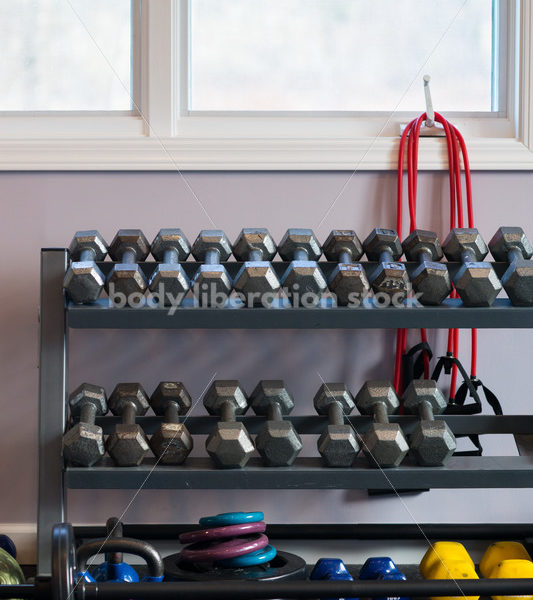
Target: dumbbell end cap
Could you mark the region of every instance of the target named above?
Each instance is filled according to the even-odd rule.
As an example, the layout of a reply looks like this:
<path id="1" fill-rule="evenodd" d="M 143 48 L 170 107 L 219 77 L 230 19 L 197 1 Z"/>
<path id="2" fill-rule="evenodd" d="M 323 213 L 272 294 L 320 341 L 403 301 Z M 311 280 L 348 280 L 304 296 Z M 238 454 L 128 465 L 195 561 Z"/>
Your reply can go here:
<path id="1" fill-rule="evenodd" d="M 219 415 L 221 411 L 222 407 L 225 402 L 230 402 L 235 408 L 236 414 L 244 414 L 248 408 L 248 399 L 245 392 L 237 380 L 214 380 L 204 395 L 203 402 L 204 406 L 211 415 Z"/>
<path id="2" fill-rule="evenodd" d="M 362 448 L 371 466 L 375 466 L 379 468 L 394 468 L 399 466 L 409 451 L 409 446 L 405 437 L 399 425 L 395 423 L 384 424 L 378 423 L 373 423 L 371 427 L 364 435 Z"/>
<path id="3" fill-rule="evenodd" d="M 181 229 L 177 228 L 167 228 L 160 230 L 151 245 L 151 252 L 156 261 L 162 262 L 164 259 L 165 250 L 176 250 L 178 254 L 178 261 L 185 261 L 188 257 L 190 253 L 190 245 L 185 235 Z"/>
<path id="4" fill-rule="evenodd" d="M 209 250 L 217 250 L 219 253 L 221 262 L 228 260 L 232 253 L 231 245 L 224 231 L 220 230 L 202 230 L 197 237 L 192 247 L 192 253 L 196 261 L 202 261 L 205 259 L 206 255 Z"/>
<path id="5" fill-rule="evenodd" d="M 104 387 L 93 384 L 87 383 L 82 383 L 69 395 L 69 404 L 72 416 L 80 416 L 83 406 L 89 403 L 93 404 L 96 408 L 98 415 L 102 416 L 106 414 L 108 409 L 106 393 Z"/>
<path id="6" fill-rule="evenodd" d="M 286 421 L 279 422 L 275 421 L 267 421 L 255 439 L 255 445 L 264 462 L 269 466 L 291 466 L 302 449 L 302 442 L 299 435 L 290 422 Z"/>
<path id="7" fill-rule="evenodd" d="M 280 407 L 283 415 L 287 415 L 294 409 L 294 399 L 286 387 L 283 380 L 261 380 L 256 386 L 250 396 L 249 401 L 251 407 L 257 415 L 267 415 L 269 407 L 272 403 L 277 403 Z"/>
<path id="8" fill-rule="evenodd" d="M 355 403 L 361 414 L 372 414 L 374 407 L 377 403 L 382 402 L 386 405 L 388 414 L 394 414 L 398 409 L 400 405 L 399 400 L 391 383 L 386 380 L 370 380 L 365 382 L 355 398 Z"/>
<path id="9" fill-rule="evenodd" d="M 276 245 L 267 228 L 243 228 L 233 246 L 233 253 L 237 260 L 242 261 L 247 261 L 250 251 L 260 251 L 263 261 L 270 261 L 275 255 L 277 251 Z"/>
<path id="10" fill-rule="evenodd" d="M 105 284 L 105 278 L 99 267 L 94 262 L 73 262 L 67 271 L 63 282 L 63 286 L 67 293 L 71 301 L 77 304 L 84 304 L 96 302 L 100 296 Z"/>
<path id="11" fill-rule="evenodd" d="M 229 423 L 217 423 L 216 427 L 206 440 L 206 450 L 215 463 L 220 467 L 225 468 L 241 468 L 245 466 L 254 451 L 254 445 L 247 431 L 242 423 L 233 422 Z"/>
<path id="12" fill-rule="evenodd" d="M 104 441 L 102 428 L 98 426 L 85 423 L 78 423 L 66 432 L 63 438 L 63 451 L 65 458 L 69 464 L 87 467 L 92 466 L 102 459 L 105 453 Z"/>
<path id="13" fill-rule="evenodd" d="M 189 411 L 192 405 L 192 400 L 188 391 L 182 382 L 164 381 L 158 384 L 150 399 L 150 404 L 155 414 L 162 417 L 170 403 L 176 403 L 180 414 L 183 415 Z"/>
<path id="14" fill-rule="evenodd" d="M 108 437 L 106 447 L 109 454 L 118 466 L 136 466 L 140 465 L 149 450 L 149 446 L 145 434 L 139 425 L 130 425 L 118 424 L 114 432 Z"/>
<path id="15" fill-rule="evenodd" d="M 321 435 L 318 440 L 317 445 L 318 450 L 328 467 L 350 467 L 355 459 L 359 451 L 359 446 L 356 435 L 351 426 L 347 425 L 328 425 L 326 429 Z"/>
<path id="16" fill-rule="evenodd" d="M 113 414 L 120 416 L 126 405 L 130 403 L 133 403 L 136 409 L 137 415 L 144 415 L 150 406 L 146 392 L 141 384 L 137 383 L 118 383 L 109 398 L 108 405 Z"/>
<path id="17" fill-rule="evenodd" d="M 311 229 L 307 229 L 289 228 L 284 235 L 278 247 L 278 252 L 283 261 L 292 260 L 296 251 L 300 249 L 306 251 L 310 261 L 317 261 L 322 254 L 322 250 L 318 241 L 314 233 Z"/>
<path id="18" fill-rule="evenodd" d="M 414 456 L 417 463 L 422 466 L 443 466 L 452 456 L 457 447 L 455 436 L 445 421 L 421 421 L 413 433 L 410 440 L 410 449 Z"/>
<path id="19" fill-rule="evenodd" d="M 323 246 L 323 252 L 328 261 L 338 261 L 339 257 L 342 252 L 349 252 L 351 256 L 351 260 L 354 262 L 360 259 L 363 254 L 363 250 L 362 245 L 355 231 L 351 230 L 338 230 L 336 229 L 331 231 Z"/>
<path id="20" fill-rule="evenodd" d="M 107 243 L 97 230 L 85 230 L 81 231 L 76 231 L 69 247 L 69 253 L 72 261 L 78 261 L 83 250 L 90 249 L 95 253 L 95 261 L 103 261 L 108 251 Z"/>
<path id="21" fill-rule="evenodd" d="M 155 456 L 159 459 L 159 463 L 173 465 L 182 464 L 193 449 L 193 439 L 186 427 L 182 424 L 167 423 L 163 423 L 150 440 L 150 446 Z"/>
<path id="22" fill-rule="evenodd" d="M 150 244 L 141 229 L 122 229 L 117 232 L 109 247 L 109 254 L 114 261 L 121 260 L 122 254 L 125 250 L 134 250 L 136 261 L 144 261 L 150 252 Z"/>

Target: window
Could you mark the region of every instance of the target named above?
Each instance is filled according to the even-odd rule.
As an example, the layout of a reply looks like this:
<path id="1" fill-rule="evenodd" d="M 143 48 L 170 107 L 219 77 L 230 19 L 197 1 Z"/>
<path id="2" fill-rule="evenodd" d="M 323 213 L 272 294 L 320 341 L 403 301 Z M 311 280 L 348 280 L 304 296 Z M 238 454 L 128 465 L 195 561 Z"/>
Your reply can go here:
<path id="1" fill-rule="evenodd" d="M 6 89 L 0 100 L 0 169 L 393 169 L 401 124 L 424 109 L 422 76 L 429 72 L 435 108 L 450 117 L 466 136 L 473 168 L 533 169 L 533 125 L 529 113 L 533 82 L 533 10 L 529 0 L 309 0 L 117 0 L 22 0 L 0 3 L 0 30 L 4 44 L 4 57 L 0 69 Z M 442 139 L 423 139 L 420 168 L 444 168 L 446 155 Z"/>
<path id="2" fill-rule="evenodd" d="M 0 2 L 0 30 L 3 58 L 0 62 L 0 76 L 3 91 L 0 97 L 0 111 L 98 111 L 131 110 L 131 2 L 127 0 L 92 0 L 88 3 L 80 0 L 17 0 L 17 2 Z"/>
<path id="3" fill-rule="evenodd" d="M 501 31 L 497 11 L 498 2 L 487 0 L 415 0 L 381 0 L 374 2 L 357 0 L 190 0 L 189 109 L 196 111 L 418 111 L 425 103 L 417 72 L 422 68 L 432 75 L 434 94 L 442 111 L 498 111 L 498 82 L 500 74 L 493 66 Z"/>

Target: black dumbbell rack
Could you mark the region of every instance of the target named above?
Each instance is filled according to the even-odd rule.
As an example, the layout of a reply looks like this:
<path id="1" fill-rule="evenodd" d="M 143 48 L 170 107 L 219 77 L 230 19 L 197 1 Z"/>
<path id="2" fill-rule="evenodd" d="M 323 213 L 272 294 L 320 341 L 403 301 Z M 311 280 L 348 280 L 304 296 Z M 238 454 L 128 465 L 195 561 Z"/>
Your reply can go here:
<path id="1" fill-rule="evenodd" d="M 533 308 L 514 308 L 507 299 L 499 299 L 491 308 L 466 308 L 457 300 L 447 300 L 439 307 L 386 308 L 370 307 L 346 308 L 326 304 L 316 308 L 238 308 L 216 309 L 196 308 L 186 302 L 170 316 L 167 308 L 112 308 L 105 299 L 90 307 L 67 304 L 61 285 L 68 265 L 68 251 L 64 249 L 43 249 L 41 256 L 39 447 L 38 571 L 40 577 L 50 576 L 52 557 L 50 538 L 53 525 L 65 520 L 67 488 L 104 489 L 138 488 L 152 469 L 155 459 L 148 459 L 138 468 L 116 468 L 107 458 L 93 468 L 65 467 L 61 454 L 62 436 L 67 425 L 67 359 L 69 328 L 218 328 L 292 328 L 324 329 L 347 328 L 533 328 Z M 318 458 L 298 458 L 292 467 L 271 469 L 252 459 L 244 470 L 216 470 L 208 458 L 189 458 L 183 466 L 158 466 L 144 484 L 145 488 L 186 489 L 388 489 L 417 490 L 425 488 L 533 488 L 533 454 L 528 453 L 528 437 L 533 431 L 533 415 L 493 416 L 451 416 L 443 416 L 456 434 L 506 433 L 521 437 L 519 457 L 453 457 L 444 468 L 423 468 L 406 460 L 400 468 L 387 470 L 388 481 L 362 457 L 350 469 L 326 469 Z M 458 587 L 450 588 L 450 582 L 409 581 L 393 593 L 390 582 L 357 582 L 350 584 L 319 582 L 286 582 L 287 588 L 269 588 L 279 597 L 396 596 L 455 595 Z M 322 539 L 345 535 L 360 540 L 359 530 L 367 531 L 368 539 L 402 539 L 409 530 L 409 526 L 365 526 L 313 526 L 280 526 L 287 536 Z M 217 590 L 199 583 L 152 584 L 153 597 L 227 597 L 249 599 L 259 597 L 256 582 Z M 451 539 L 472 538 L 483 539 L 524 538 L 531 527 L 519 525 L 513 537 L 513 526 L 474 526 L 465 537 L 460 525 L 431 525 L 430 539 Z M 461 584 L 465 595 L 483 595 L 497 593 L 533 593 L 533 580 L 508 581 L 480 580 Z M 301 434 L 319 434 L 325 421 L 320 416 L 296 417 L 290 418 Z M 126 527 L 126 535 L 155 539 L 174 528 L 138 525 Z M 216 419 L 207 417 L 189 417 L 186 423 L 192 434 L 208 433 Z M 122 592 L 115 586 L 115 597 L 147 597 L 147 584 L 137 584 Z M 137 420 L 149 435 L 161 422 L 159 417 L 142 417 Z M 393 416 L 408 435 L 417 421 L 413 416 Z M 257 432 L 263 421 L 262 417 L 242 417 L 251 434 Z M 372 420 L 367 417 L 352 417 L 350 421 L 362 433 Z M 107 434 L 117 421 L 112 416 L 97 420 Z M 198 263 L 182 263 L 189 276 L 195 273 Z M 147 276 L 154 270 L 156 262 L 141 263 Z M 239 262 L 225 264 L 232 277 L 239 268 Z M 100 594 L 93 589 L 89 596 L 110 597 L 100 583 Z M 335 263 L 320 263 L 326 275 L 334 268 Z M 505 263 L 493 263 L 498 276 L 504 272 Z M 281 274 L 289 263 L 275 262 L 275 269 Z M 104 274 L 110 270 L 112 262 L 98 263 Z M 370 276 L 377 263 L 363 263 Z M 449 268 L 452 274 L 460 266 L 451 262 Z M 274 539 L 282 532 L 268 530 Z M 417 263 L 406 263 L 409 272 Z"/>

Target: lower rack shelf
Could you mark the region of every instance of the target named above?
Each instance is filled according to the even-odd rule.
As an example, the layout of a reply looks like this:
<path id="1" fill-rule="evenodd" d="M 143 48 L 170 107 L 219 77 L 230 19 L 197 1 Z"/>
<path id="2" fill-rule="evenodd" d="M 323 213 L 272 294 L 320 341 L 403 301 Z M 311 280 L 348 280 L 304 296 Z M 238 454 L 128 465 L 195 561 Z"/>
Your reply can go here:
<path id="1" fill-rule="evenodd" d="M 371 467 L 364 458 L 358 458 L 350 468 L 325 468 L 320 458 L 299 458 L 292 467 L 276 468 L 264 467 L 260 459 L 252 458 L 244 469 L 216 469 L 208 457 L 189 458 L 183 466 L 155 466 L 155 459 L 146 459 L 142 465 L 137 467 L 115 467 L 107 457 L 100 466 L 89 468 L 67 467 L 65 474 L 65 485 L 74 489 L 135 489 L 141 487 L 149 489 L 361 489 L 384 490 L 416 490 L 432 488 L 524 488 L 533 487 L 533 456 L 468 457 L 452 457 L 445 467 L 423 467 L 407 462 L 399 468 L 382 470 Z"/>

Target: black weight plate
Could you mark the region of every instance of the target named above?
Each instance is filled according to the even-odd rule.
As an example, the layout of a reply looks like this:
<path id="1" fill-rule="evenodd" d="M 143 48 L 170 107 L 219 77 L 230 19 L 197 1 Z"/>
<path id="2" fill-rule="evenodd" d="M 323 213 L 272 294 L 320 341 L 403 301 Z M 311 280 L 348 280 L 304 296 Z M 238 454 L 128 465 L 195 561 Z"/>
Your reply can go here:
<path id="1" fill-rule="evenodd" d="M 266 564 L 243 568 L 221 568 L 209 563 L 197 564 L 190 563 L 180 560 L 179 553 L 168 556 L 164 560 L 165 580 L 187 581 L 239 580 L 237 579 L 264 581 L 287 580 L 302 580 L 306 578 L 306 563 L 301 557 L 287 552 L 278 551 L 277 555 L 273 560 Z"/>
<path id="2" fill-rule="evenodd" d="M 71 597 L 74 590 L 75 582 L 76 555 L 75 540 L 73 529 L 71 523 L 62 523 L 54 526 L 52 532 L 52 549 L 51 553 L 52 563 L 51 567 L 52 575 L 51 579 L 52 585 L 52 600 L 64 600 Z"/>

